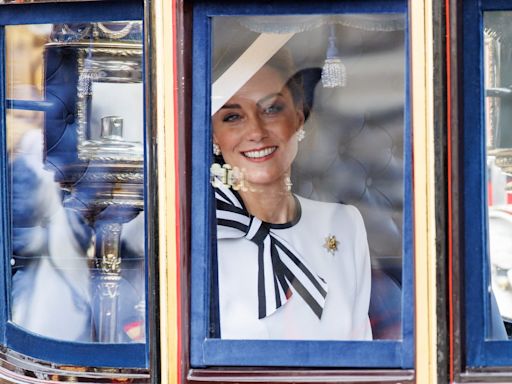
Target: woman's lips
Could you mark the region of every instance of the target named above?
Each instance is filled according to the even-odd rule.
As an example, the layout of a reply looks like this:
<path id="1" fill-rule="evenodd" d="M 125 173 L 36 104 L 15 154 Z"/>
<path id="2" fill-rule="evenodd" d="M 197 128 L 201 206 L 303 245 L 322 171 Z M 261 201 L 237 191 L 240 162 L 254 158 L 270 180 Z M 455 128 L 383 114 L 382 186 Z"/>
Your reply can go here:
<path id="1" fill-rule="evenodd" d="M 273 147 L 268 147 L 260 149 L 241 152 L 243 156 L 251 160 L 263 160 L 269 157 L 276 151 L 277 147 L 278 146 L 271 146 Z"/>

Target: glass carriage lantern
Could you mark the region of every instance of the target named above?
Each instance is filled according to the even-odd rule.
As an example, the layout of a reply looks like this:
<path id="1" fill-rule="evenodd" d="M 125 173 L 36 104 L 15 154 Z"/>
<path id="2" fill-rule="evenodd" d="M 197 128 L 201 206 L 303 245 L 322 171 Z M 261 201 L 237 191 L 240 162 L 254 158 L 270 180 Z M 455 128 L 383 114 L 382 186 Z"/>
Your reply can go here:
<path id="1" fill-rule="evenodd" d="M 116 22 L 73 25 L 64 24 L 55 26 L 52 35 L 53 41 L 45 46 L 45 80 L 46 100 L 52 107 L 47 111 L 45 125 L 45 161 L 47 167 L 54 170 L 56 181 L 60 184 L 64 197 L 63 203 L 65 207 L 79 213 L 94 230 L 95 248 L 91 263 L 94 269 L 93 278 L 93 317 L 96 324 L 96 341 L 112 343 L 120 342 L 117 316 L 122 268 L 120 245 L 122 225 L 134 219 L 144 208 L 142 77 L 142 30 L 140 22 Z M 143 299 L 136 310 L 143 319 L 145 306 Z"/>

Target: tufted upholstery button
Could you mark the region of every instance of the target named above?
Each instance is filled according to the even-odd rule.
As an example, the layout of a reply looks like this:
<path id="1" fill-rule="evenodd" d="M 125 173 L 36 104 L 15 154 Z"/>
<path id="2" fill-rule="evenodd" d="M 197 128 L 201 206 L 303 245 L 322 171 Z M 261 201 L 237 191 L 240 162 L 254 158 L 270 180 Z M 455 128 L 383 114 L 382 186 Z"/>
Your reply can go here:
<path id="1" fill-rule="evenodd" d="M 372 185 L 373 181 L 371 177 L 369 177 L 366 181 L 366 186 L 370 187 Z"/>
<path id="2" fill-rule="evenodd" d="M 70 113 L 65 117 L 65 122 L 68 124 L 73 124 L 75 120 L 75 118 L 74 114 Z"/>
<path id="3" fill-rule="evenodd" d="M 77 101 L 78 63 L 77 50 L 59 46 L 52 46 L 45 50 L 45 96 L 51 107 L 46 112 L 44 127 L 44 131 L 46 150 L 46 160 L 44 165 L 54 173 L 56 182 L 75 183 L 80 179 L 88 166 L 87 162 L 81 162 L 82 166 L 76 167 L 65 166 L 71 163 L 76 164 L 80 163 L 76 149 L 77 137 L 77 131 L 71 125 L 75 123 L 76 118 L 74 113 Z"/>

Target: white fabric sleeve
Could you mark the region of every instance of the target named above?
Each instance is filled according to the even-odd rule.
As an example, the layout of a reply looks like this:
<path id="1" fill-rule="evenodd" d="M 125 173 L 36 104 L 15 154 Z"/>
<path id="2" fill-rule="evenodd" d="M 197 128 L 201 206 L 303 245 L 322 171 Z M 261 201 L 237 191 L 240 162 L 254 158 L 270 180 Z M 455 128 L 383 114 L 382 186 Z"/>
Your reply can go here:
<path id="1" fill-rule="evenodd" d="M 12 287 L 12 319 L 14 323 L 40 335 L 57 339 L 75 341 L 91 341 L 90 299 L 90 276 L 87 258 L 76 239 L 62 204 L 59 185 L 55 182 L 53 173 L 44 169 L 41 152 L 42 148 L 42 137 L 40 132 L 31 132 L 23 138 L 18 156 L 24 156 L 28 165 L 40 181 L 38 189 L 32 193 L 40 210 L 41 224 L 47 230 L 49 254 L 34 255 L 34 262 L 13 276 Z"/>
<path id="2" fill-rule="evenodd" d="M 354 300 L 353 315 L 353 331 L 354 339 L 367 340 L 372 340 L 372 331 L 368 313 L 371 293 L 371 263 L 367 236 L 365 226 L 361 215 L 357 208 L 352 207 L 354 225 L 355 229 L 355 251 L 354 258 L 356 273 L 356 295 Z"/>

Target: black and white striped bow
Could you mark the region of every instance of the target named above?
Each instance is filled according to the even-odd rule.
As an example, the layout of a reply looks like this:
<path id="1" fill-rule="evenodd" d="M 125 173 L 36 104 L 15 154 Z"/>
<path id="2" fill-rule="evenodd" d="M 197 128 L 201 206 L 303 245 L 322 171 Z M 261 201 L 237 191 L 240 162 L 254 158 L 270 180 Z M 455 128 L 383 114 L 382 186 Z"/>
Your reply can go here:
<path id="1" fill-rule="evenodd" d="M 288 301 L 294 290 L 302 297 L 318 318 L 321 318 L 327 293 L 327 284 L 323 279 L 312 272 L 298 252 L 288 243 L 277 235 L 270 224 L 262 221 L 247 212 L 238 194 L 223 185 L 219 185 L 215 189 L 217 208 L 217 239 L 239 238 L 244 237 L 258 245 L 258 311 L 260 320 L 271 314 Z"/>

